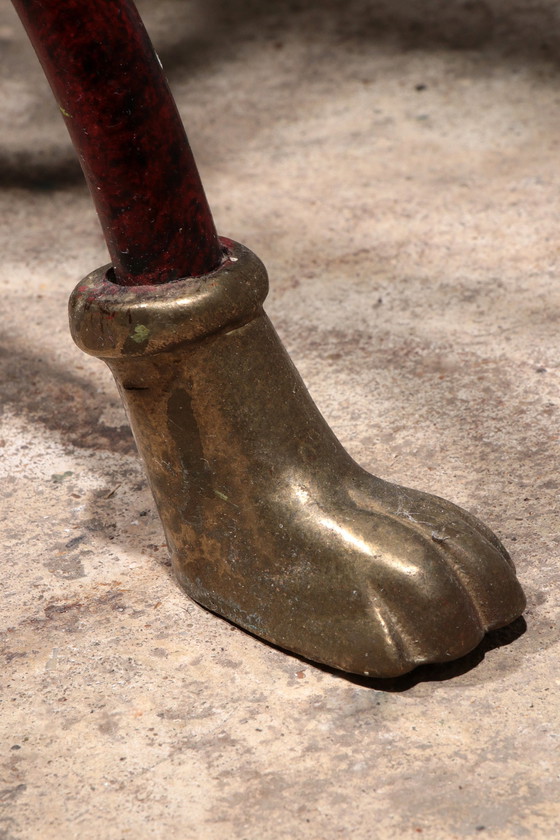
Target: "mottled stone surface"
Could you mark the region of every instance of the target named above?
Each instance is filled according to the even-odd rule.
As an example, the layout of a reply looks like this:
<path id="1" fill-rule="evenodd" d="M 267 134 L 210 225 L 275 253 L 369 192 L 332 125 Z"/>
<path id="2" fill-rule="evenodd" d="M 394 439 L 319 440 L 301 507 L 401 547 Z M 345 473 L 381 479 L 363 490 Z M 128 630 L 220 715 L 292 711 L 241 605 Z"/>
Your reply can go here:
<path id="1" fill-rule="evenodd" d="M 162 534 L 109 373 L 73 347 L 66 327 L 66 299 L 76 280 L 107 259 L 97 223 L 55 105 L 11 8 L 0 9 L 0 195 L 3 308 L 0 360 L 3 597 L 1 601 L 0 838 L 272 840 L 278 838 L 553 838 L 560 832 L 559 512 L 560 286 L 557 245 L 560 185 L 560 16 L 553 0 L 281 2 L 146 0 L 140 6 L 177 95 L 220 232 L 245 242 L 265 260 L 272 278 L 268 309 L 321 408 L 356 460 L 385 477 L 447 496 L 487 520 L 510 548 L 529 597 L 526 622 L 497 635 L 466 660 L 383 685 L 332 673 L 268 647 L 191 603 L 171 579 Z"/>

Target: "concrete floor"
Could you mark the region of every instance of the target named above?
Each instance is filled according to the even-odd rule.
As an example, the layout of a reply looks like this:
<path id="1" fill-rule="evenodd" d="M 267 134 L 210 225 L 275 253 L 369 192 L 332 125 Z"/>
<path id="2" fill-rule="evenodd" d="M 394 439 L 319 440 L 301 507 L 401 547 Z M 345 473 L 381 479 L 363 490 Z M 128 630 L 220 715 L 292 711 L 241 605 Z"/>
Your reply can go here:
<path id="1" fill-rule="evenodd" d="M 246 243 L 264 259 L 272 276 L 268 309 L 320 407 L 356 460 L 376 474 L 453 499 L 491 524 L 512 553 L 529 600 L 526 620 L 490 637 L 474 654 L 452 665 L 422 669 L 387 684 L 334 673 L 269 647 L 191 603 L 171 578 L 164 540 L 112 380 L 102 365 L 74 348 L 67 330 L 66 299 L 75 282 L 107 258 L 99 228 L 56 108 L 9 3 L 0 9 L 0 194 L 3 312 L 0 340 L 3 587 L 1 614 L 2 673 L 0 831 L 1 840 L 145 838 L 235 840 L 366 838 L 556 838 L 560 833 L 559 511 L 560 301 L 558 233 L 560 182 L 560 16 L 556 0 L 301 0 L 145 0 L 140 5 L 182 109 L 220 231 Z"/>

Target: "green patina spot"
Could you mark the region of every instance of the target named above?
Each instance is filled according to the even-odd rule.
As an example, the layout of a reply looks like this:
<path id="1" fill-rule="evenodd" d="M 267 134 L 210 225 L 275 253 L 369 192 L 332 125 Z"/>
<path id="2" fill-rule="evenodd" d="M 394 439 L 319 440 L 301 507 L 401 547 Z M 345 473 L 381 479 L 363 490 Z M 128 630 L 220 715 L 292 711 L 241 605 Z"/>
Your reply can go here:
<path id="1" fill-rule="evenodd" d="M 131 335 L 130 338 L 134 341 L 139 344 L 144 342 L 148 340 L 150 334 L 150 330 L 145 326 L 140 324 L 135 327 L 134 331 Z"/>
<path id="2" fill-rule="evenodd" d="M 64 473 L 60 474 L 52 474 L 51 476 L 51 480 L 55 483 L 61 483 L 68 477 L 72 476 L 74 473 L 71 471 L 65 471 Z"/>
<path id="3" fill-rule="evenodd" d="M 229 500 L 227 495 L 222 492 L 218 490 L 214 489 L 214 493 L 220 498 L 226 501 L 228 501 Z"/>
<path id="4" fill-rule="evenodd" d="M 68 118 L 71 118 L 71 114 L 66 111 L 65 109 L 60 106 L 60 110 L 63 115 Z"/>

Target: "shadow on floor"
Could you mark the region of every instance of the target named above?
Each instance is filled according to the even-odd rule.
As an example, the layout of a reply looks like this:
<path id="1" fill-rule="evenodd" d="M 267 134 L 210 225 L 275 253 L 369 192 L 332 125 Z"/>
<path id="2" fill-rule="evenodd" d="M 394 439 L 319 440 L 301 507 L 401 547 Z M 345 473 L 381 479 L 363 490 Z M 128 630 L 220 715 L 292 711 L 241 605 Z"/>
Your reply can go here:
<path id="1" fill-rule="evenodd" d="M 410 673 L 394 679 L 371 679 L 350 675 L 342 675 L 345 679 L 355 684 L 381 691 L 396 693 L 407 691 L 420 683 L 439 682 L 446 681 L 462 675 L 477 667 L 484 659 L 486 654 L 495 649 L 507 646 L 521 637 L 527 631 L 527 622 L 522 616 L 507 626 L 488 633 L 477 647 L 467 655 L 451 662 L 443 664 L 433 664 L 420 666 Z"/>
<path id="2" fill-rule="evenodd" d="M 402 676 L 393 678 L 371 678 L 341 671 L 286 650 L 253 634 L 206 608 L 200 607 L 240 631 L 253 637 L 266 646 L 285 654 L 296 660 L 347 682 L 364 688 L 391 693 L 403 693 L 422 683 L 434 683 L 447 681 L 467 673 L 477 667 L 490 651 L 510 645 L 524 635 L 527 630 L 527 622 L 522 615 L 507 626 L 487 633 L 478 646 L 465 656 L 447 663 L 438 663 L 422 665 Z"/>
<path id="3" fill-rule="evenodd" d="M 554 3 L 545 1 L 536 8 L 526 8 L 523 3 L 514 7 L 506 0 L 423 0 L 417 3 L 400 0 L 350 0 L 325 4 L 323 0 L 272 0 L 264 4 L 259 0 L 195 0 L 187 5 L 181 0 L 168 4 L 168 16 L 156 26 L 151 16 L 158 11 L 152 0 L 139 4 L 149 32 L 154 24 L 154 42 L 170 81 L 193 78 L 227 62 L 230 57 L 261 43 L 274 54 L 283 49 L 286 40 L 300 40 L 306 45 L 344 51 L 366 44 L 373 48 L 398 54 L 411 51 L 471 51 L 475 60 L 472 73 L 490 74 L 495 66 L 505 63 L 514 66 L 548 63 L 551 72 L 555 72 L 560 54 L 560 16 Z M 81 171 L 68 142 L 45 155 L 44 150 L 33 148 L 7 152 L 0 147 L 0 187 L 39 190 L 62 188 L 84 182 Z M 18 49 L 18 39 L 3 46 L 9 51 Z M 53 108 L 52 121 L 59 120 L 57 110 Z M 227 120 L 227 102 L 224 106 L 224 119 Z"/>
<path id="4" fill-rule="evenodd" d="M 271 50 L 282 49 L 284 37 L 297 37 L 309 44 L 320 42 L 342 49 L 365 42 L 381 49 L 391 47 L 393 51 L 432 50 L 484 50 L 486 64 L 503 62 L 528 63 L 545 60 L 557 65 L 560 45 L 560 17 L 554 2 L 542 2 L 537 8 L 502 0 L 425 0 L 416 3 L 403 0 L 347 0 L 325 4 L 324 0 L 271 0 L 265 4 L 258 0 L 197 0 L 192 4 L 202 25 L 195 35 L 188 29 L 193 12 L 177 0 L 175 8 L 171 5 L 169 22 L 175 33 L 175 39 L 158 45 L 158 51 L 168 74 L 198 71 L 239 51 L 247 42 L 270 41 Z M 147 0 L 140 7 L 149 30 L 151 2 Z"/>

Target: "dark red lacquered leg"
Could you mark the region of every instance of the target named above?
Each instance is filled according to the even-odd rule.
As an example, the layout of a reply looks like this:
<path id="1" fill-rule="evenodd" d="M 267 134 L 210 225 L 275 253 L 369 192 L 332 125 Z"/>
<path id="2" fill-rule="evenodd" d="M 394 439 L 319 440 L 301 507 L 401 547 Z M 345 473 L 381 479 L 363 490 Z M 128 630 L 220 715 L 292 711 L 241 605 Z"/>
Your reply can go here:
<path id="1" fill-rule="evenodd" d="M 118 282 L 124 285 L 160 284 L 184 276 L 196 276 L 210 272 L 221 263 L 222 251 L 184 128 L 157 57 L 132 0 L 12 0 L 34 46 L 55 95 L 77 151 L 98 212 Z"/>

